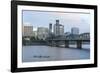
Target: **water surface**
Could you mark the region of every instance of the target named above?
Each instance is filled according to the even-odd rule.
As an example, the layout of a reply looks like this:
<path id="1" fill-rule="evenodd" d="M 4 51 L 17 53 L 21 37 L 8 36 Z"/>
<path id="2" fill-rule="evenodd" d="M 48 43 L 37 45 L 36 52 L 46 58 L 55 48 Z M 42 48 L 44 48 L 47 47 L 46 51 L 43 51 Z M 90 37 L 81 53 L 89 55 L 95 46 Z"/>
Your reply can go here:
<path id="1" fill-rule="evenodd" d="M 65 48 L 57 47 L 43 46 L 23 46 L 22 53 L 22 62 L 34 62 L 39 61 L 37 62 L 42 61 L 51 61 L 66 60 L 74 60 L 85 59 L 89 59 L 90 57 L 90 53 L 89 46 L 87 45 L 82 46 L 84 47 L 84 46 L 89 48 L 87 49 L 81 49 L 75 48 L 77 49 L 73 48 Z"/>

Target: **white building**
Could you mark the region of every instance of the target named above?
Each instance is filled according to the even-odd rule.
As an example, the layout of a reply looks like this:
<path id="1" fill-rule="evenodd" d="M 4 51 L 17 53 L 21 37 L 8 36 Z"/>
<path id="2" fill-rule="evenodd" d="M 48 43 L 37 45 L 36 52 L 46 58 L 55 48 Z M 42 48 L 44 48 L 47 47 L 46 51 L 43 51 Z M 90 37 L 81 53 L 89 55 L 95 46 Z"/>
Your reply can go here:
<path id="1" fill-rule="evenodd" d="M 59 25 L 59 35 L 64 35 L 64 26 L 63 25 Z"/>
<path id="2" fill-rule="evenodd" d="M 48 28 L 42 27 L 38 27 L 37 31 L 37 35 L 39 39 L 45 40 L 49 35 L 49 31 Z"/>
<path id="3" fill-rule="evenodd" d="M 37 31 L 33 31 L 33 35 L 36 39 L 37 37 Z"/>

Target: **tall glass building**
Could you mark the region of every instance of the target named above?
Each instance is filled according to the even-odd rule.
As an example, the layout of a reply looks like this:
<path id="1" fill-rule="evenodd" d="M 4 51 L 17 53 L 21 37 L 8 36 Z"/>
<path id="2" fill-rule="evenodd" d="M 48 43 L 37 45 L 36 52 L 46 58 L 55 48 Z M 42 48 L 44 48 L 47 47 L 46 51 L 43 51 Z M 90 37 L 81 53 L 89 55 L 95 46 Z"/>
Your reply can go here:
<path id="1" fill-rule="evenodd" d="M 54 24 L 54 34 L 55 36 L 64 35 L 64 26 L 60 24 L 59 25 L 59 20 L 56 20 L 56 24 Z"/>

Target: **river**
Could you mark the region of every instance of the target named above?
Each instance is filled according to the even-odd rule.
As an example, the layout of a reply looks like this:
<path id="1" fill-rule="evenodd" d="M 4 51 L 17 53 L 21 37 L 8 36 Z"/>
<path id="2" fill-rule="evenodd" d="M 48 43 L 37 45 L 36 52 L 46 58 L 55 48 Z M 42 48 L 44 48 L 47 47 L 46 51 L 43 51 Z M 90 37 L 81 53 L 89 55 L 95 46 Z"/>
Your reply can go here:
<path id="1" fill-rule="evenodd" d="M 57 47 L 43 46 L 23 46 L 22 51 L 22 62 L 33 62 L 48 61 L 52 61 L 67 60 L 74 60 L 85 59 L 89 59 L 90 57 L 90 46 L 88 45 L 84 45 L 81 47 L 87 47 L 87 49 L 83 49 L 73 48 L 65 48 Z M 74 45 L 69 45 L 72 46 L 76 46 Z"/>

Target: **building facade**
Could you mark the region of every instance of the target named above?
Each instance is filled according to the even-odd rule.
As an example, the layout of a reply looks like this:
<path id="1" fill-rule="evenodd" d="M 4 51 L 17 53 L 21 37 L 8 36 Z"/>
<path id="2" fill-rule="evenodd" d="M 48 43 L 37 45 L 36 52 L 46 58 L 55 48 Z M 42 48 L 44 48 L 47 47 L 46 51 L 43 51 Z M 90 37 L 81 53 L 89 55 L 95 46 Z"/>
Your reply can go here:
<path id="1" fill-rule="evenodd" d="M 23 31 L 22 32 L 24 37 L 32 37 L 33 35 L 33 26 L 23 26 Z"/>
<path id="2" fill-rule="evenodd" d="M 59 25 L 59 35 L 64 35 L 64 26 L 63 25 Z"/>
<path id="3" fill-rule="evenodd" d="M 52 35 L 52 23 L 50 23 L 49 26 L 49 37 L 53 36 Z"/>
<path id="4" fill-rule="evenodd" d="M 49 32 L 48 28 L 42 27 L 38 27 L 37 31 L 37 35 L 38 39 L 43 40 L 44 40 L 49 36 Z"/>
<path id="5" fill-rule="evenodd" d="M 60 24 L 59 25 L 59 20 L 56 20 L 56 24 L 54 24 L 54 34 L 55 36 L 64 35 L 64 26 Z"/>
<path id="6" fill-rule="evenodd" d="M 79 28 L 75 27 L 71 28 L 71 34 L 76 35 L 80 34 L 79 33 Z"/>
<path id="7" fill-rule="evenodd" d="M 33 31 L 33 37 L 37 38 L 37 31 Z"/>

